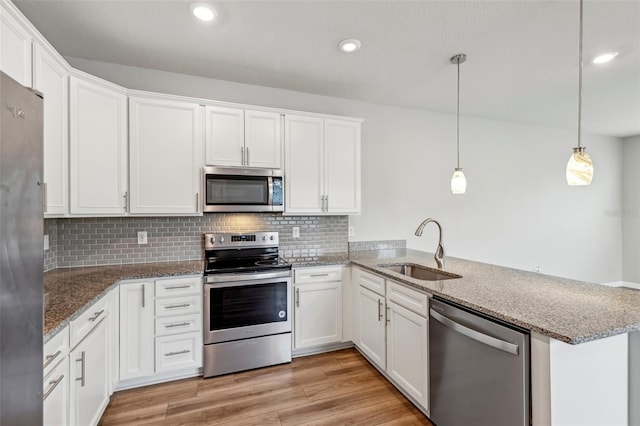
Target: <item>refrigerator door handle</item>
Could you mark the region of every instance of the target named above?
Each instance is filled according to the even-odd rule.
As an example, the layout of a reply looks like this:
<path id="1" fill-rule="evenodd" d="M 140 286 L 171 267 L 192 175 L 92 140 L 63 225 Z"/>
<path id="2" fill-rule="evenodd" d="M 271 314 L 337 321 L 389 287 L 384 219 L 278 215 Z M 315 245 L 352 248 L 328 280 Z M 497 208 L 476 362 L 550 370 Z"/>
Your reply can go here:
<path id="1" fill-rule="evenodd" d="M 519 352 L 519 346 L 493 337 L 482 333 L 462 325 L 439 313 L 432 308 L 430 310 L 430 316 L 445 326 L 454 330 L 459 333 L 479 342 L 497 349 L 517 356 Z"/>

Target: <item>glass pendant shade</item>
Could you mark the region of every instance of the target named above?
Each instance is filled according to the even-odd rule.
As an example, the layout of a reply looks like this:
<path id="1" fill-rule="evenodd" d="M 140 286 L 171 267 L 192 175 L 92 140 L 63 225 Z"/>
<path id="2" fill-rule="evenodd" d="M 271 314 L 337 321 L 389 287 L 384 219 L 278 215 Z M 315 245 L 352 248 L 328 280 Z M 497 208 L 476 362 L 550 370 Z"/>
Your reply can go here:
<path id="1" fill-rule="evenodd" d="M 584 147 L 575 147 L 567 164 L 566 175 L 567 183 L 571 186 L 590 185 L 593 177 L 593 163 L 589 154 L 586 152 Z"/>
<path id="2" fill-rule="evenodd" d="M 456 168 L 452 176 L 451 183 L 451 188 L 452 194 L 464 194 L 466 190 L 467 183 L 466 178 L 461 168 Z"/>

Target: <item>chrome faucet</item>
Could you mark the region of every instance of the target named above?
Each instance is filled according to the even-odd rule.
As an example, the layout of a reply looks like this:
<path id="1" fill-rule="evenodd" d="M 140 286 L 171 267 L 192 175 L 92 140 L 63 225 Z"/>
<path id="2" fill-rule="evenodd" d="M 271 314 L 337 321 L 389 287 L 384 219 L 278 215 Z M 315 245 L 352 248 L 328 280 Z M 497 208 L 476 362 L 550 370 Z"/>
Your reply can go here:
<path id="1" fill-rule="evenodd" d="M 421 236 L 424 228 L 427 224 L 431 222 L 435 223 L 438 227 L 439 231 L 439 240 L 437 248 L 434 255 L 435 260 L 439 269 L 443 269 L 444 263 L 445 252 L 442 240 L 442 228 L 438 221 L 432 218 L 427 218 L 422 222 L 416 230 L 415 233 L 416 236 Z"/>

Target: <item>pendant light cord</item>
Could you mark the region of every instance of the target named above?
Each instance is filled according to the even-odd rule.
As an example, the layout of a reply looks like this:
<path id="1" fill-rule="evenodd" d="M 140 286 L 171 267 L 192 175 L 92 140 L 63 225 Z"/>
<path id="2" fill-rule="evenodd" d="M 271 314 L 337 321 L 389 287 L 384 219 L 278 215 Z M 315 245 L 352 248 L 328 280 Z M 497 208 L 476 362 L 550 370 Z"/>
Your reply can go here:
<path id="1" fill-rule="evenodd" d="M 460 167 L 460 160 L 459 137 L 460 129 L 459 131 L 460 113 L 459 111 L 460 109 L 460 59 L 459 57 L 457 60 L 457 169 L 461 168 Z"/>
<path id="2" fill-rule="evenodd" d="M 581 146 L 581 132 L 582 110 L 582 81 L 583 59 L 583 0 L 580 0 L 580 11 L 579 34 L 579 72 L 578 87 L 579 91 L 578 96 L 578 147 L 579 149 Z"/>

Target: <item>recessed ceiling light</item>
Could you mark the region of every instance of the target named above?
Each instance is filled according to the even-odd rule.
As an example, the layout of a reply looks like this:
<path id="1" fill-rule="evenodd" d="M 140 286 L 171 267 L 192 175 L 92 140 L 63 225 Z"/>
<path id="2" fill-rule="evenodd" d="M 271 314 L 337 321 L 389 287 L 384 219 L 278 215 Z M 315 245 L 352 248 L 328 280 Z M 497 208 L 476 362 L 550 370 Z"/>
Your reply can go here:
<path id="1" fill-rule="evenodd" d="M 618 52 L 606 52 L 608 53 L 601 54 L 597 56 L 592 59 L 592 63 L 597 64 L 601 64 L 606 63 L 614 59 L 618 54 Z"/>
<path id="2" fill-rule="evenodd" d="M 203 21 L 212 21 L 216 16 L 216 11 L 211 5 L 204 3 L 193 3 L 190 5 L 190 9 L 194 16 Z"/>
<path id="3" fill-rule="evenodd" d="M 341 41 L 338 45 L 339 49 L 343 52 L 346 53 L 351 53 L 355 52 L 361 48 L 361 43 L 359 40 L 355 39 L 346 39 Z"/>

